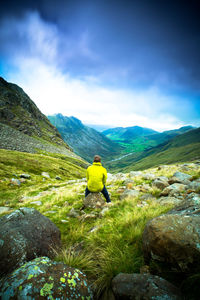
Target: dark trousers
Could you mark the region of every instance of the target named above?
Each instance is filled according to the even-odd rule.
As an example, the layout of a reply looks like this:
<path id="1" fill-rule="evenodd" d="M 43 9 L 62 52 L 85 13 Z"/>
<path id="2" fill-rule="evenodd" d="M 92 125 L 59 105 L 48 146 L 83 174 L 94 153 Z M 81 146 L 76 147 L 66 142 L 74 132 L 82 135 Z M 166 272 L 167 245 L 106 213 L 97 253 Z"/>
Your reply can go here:
<path id="1" fill-rule="evenodd" d="M 111 202 L 108 192 L 104 184 L 104 187 L 102 191 L 101 192 L 105 198 L 107 203 Z M 91 193 L 87 187 L 86 186 L 85 193 L 85 197 L 87 197 L 87 195 Z"/>

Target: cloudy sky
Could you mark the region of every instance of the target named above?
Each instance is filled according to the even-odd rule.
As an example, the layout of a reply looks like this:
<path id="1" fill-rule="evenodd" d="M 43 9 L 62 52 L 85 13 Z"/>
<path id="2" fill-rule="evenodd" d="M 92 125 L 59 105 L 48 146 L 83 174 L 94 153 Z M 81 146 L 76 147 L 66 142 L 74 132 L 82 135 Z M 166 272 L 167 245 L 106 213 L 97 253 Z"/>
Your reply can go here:
<path id="1" fill-rule="evenodd" d="M 196 0 L 185 1 L 181 0 L 85 0 L 22 0 L 15 1 L 7 0 L 0 3 L 0 75 L 8 81 L 13 82 L 21 86 L 44 114 L 49 115 L 57 113 L 61 113 L 66 116 L 75 116 L 87 124 L 104 124 L 110 127 L 138 125 L 155 129 L 160 131 L 177 128 L 186 125 L 200 126 L 200 2 Z"/>

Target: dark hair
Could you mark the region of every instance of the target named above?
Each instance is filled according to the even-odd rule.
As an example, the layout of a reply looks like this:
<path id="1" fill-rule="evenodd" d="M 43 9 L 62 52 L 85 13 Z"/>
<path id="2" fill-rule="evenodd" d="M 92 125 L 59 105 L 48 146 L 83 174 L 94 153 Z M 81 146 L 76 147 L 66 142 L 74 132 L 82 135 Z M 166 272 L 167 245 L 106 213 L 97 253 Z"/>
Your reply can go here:
<path id="1" fill-rule="evenodd" d="M 94 158 L 94 162 L 101 162 L 101 157 L 99 155 L 95 155 Z"/>

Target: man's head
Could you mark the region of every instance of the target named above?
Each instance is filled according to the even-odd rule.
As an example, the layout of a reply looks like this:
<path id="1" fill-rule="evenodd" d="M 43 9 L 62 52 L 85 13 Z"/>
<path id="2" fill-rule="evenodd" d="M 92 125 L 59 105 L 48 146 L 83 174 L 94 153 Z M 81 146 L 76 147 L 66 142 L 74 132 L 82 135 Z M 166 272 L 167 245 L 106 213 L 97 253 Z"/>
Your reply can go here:
<path id="1" fill-rule="evenodd" d="M 94 158 L 94 162 L 101 162 L 101 157 L 99 155 L 95 155 Z"/>

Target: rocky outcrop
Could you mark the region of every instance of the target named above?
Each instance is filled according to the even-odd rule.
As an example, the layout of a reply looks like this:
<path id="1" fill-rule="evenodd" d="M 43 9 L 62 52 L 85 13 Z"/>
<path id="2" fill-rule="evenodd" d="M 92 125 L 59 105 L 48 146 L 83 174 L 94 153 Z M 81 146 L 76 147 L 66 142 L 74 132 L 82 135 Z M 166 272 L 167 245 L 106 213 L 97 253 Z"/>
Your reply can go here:
<path id="1" fill-rule="evenodd" d="M 181 300 L 182 298 L 180 292 L 176 287 L 167 281 L 162 278 L 148 274 L 126 274 L 120 273 L 113 279 L 112 284 L 112 288 L 115 296 L 117 300 L 121 300 L 128 299 L 132 300 L 153 299 Z"/>
<path id="2" fill-rule="evenodd" d="M 54 262 L 46 257 L 41 257 L 33 260 L 25 264 L 19 268 L 11 274 L 6 278 L 0 282 L 0 297 L 2 300 L 21 299 L 28 299 L 32 300 L 37 299 L 67 299 L 71 300 L 75 299 L 79 300 L 86 299 L 93 299 L 92 293 L 89 287 L 86 276 L 78 269 L 71 268 L 62 263 Z"/>
<path id="3" fill-rule="evenodd" d="M 61 235 L 59 229 L 46 217 L 41 214 L 36 210 L 31 208 L 24 208 L 17 210 L 10 214 L 0 218 L 0 276 L 4 275 L 11 272 L 18 267 L 19 267 L 26 262 L 31 260 L 39 256 L 45 256 L 52 257 L 54 256 L 53 249 L 59 248 L 61 245 Z"/>
<path id="4" fill-rule="evenodd" d="M 105 204 L 105 200 L 102 198 L 101 193 L 91 193 L 84 199 L 83 204 L 84 208 L 102 208 Z"/>
<path id="5" fill-rule="evenodd" d="M 175 208 L 167 214 L 155 218 L 147 223 L 143 235 L 143 249 L 146 262 L 150 262 L 151 260 L 160 262 L 164 262 L 167 267 L 175 272 L 181 272 L 185 273 L 190 272 L 194 273 L 194 272 L 198 271 L 198 266 L 200 259 L 200 197 L 195 195 L 188 195 L 181 205 Z"/>

